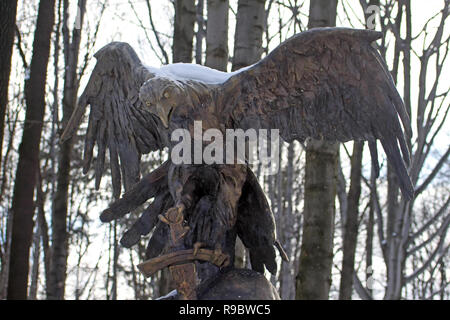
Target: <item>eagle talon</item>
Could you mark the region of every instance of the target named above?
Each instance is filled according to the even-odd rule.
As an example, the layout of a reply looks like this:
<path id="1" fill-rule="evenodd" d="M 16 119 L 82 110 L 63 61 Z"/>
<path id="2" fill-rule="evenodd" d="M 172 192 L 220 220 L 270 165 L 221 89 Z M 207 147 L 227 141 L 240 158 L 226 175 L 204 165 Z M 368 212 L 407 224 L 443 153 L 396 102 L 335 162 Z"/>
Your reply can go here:
<path id="1" fill-rule="evenodd" d="M 162 222 L 168 224 L 169 226 L 171 222 L 164 216 L 160 214 L 159 213 L 158 217 Z"/>
<path id="2" fill-rule="evenodd" d="M 179 207 L 174 207 L 169 209 L 168 209 L 165 215 L 166 218 L 173 224 L 181 224 L 184 218 L 182 214 L 183 210 L 183 208 Z"/>
<path id="3" fill-rule="evenodd" d="M 182 205 L 178 205 L 175 207 L 169 208 L 164 215 L 158 215 L 158 218 L 163 222 L 169 225 L 176 224 L 180 224 L 183 222 L 184 218 L 183 214 L 182 214 L 184 210 L 184 206 Z"/>
<path id="4" fill-rule="evenodd" d="M 193 246 L 193 255 L 196 256 L 200 248 L 204 247 L 206 245 L 202 242 L 196 242 Z"/>
<path id="5" fill-rule="evenodd" d="M 221 245 L 219 244 L 218 243 L 215 247 L 214 251 L 213 262 L 214 263 L 217 265 L 222 265 L 222 264 L 224 260 L 224 256 Z"/>
<path id="6" fill-rule="evenodd" d="M 190 228 L 191 227 L 186 226 L 186 228 L 185 226 L 182 232 L 178 237 L 176 241 L 178 242 L 180 240 L 189 232 Z"/>

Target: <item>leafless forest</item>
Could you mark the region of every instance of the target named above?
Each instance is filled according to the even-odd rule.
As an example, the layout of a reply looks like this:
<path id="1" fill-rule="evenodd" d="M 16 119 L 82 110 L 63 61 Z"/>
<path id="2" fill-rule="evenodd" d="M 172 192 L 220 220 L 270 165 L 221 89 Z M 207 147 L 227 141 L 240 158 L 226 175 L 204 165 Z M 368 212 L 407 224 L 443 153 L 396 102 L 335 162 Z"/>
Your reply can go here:
<path id="1" fill-rule="evenodd" d="M 95 63 L 94 53 L 112 40 L 129 42 L 146 64 L 158 67 L 164 64 L 183 62 L 202 64 L 223 71 L 232 71 L 255 63 L 292 35 L 314 27 L 338 26 L 375 29 L 384 33 L 376 45 L 386 61 L 410 116 L 413 134 L 409 142 L 412 158 L 409 170 L 416 196 L 408 202 L 402 197 L 392 168 L 380 151 L 381 175 L 375 180 L 367 143 L 326 144 L 319 141 L 305 145 L 297 143 L 283 146 L 280 153 L 281 167 L 277 174 L 269 176 L 262 167 L 253 168 L 264 188 L 276 218 L 278 237 L 290 258 L 290 262 L 280 261 L 277 276 L 267 275 L 283 299 L 435 299 L 448 300 L 450 296 L 450 184 L 449 60 L 450 38 L 449 0 L 299 0 L 116 0 L 112 1 L 60 0 L 2 0 L 0 7 L 0 299 L 152 299 L 168 293 L 173 288 L 168 271 L 164 270 L 148 280 L 135 267 L 144 257 L 146 236 L 131 250 L 119 245 L 121 234 L 136 220 L 139 210 L 112 224 L 101 224 L 99 214 L 113 199 L 110 177 L 96 183 L 92 170 L 83 175 L 84 124 L 73 139 L 60 143 L 60 138 Z M 143 161 L 143 173 L 162 163 L 167 157 L 166 152 L 150 153 Z M 247 267 L 250 262 L 243 244 L 238 242 L 236 266 Z"/>

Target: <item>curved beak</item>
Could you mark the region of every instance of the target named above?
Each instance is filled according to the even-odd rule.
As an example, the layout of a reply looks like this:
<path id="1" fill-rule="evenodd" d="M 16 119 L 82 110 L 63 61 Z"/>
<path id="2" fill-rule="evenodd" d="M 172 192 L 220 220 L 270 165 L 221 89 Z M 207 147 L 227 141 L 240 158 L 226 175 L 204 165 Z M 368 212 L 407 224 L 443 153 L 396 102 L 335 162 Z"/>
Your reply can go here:
<path id="1" fill-rule="evenodd" d="M 170 114 L 172 110 L 172 107 L 167 106 L 167 107 L 162 106 L 164 105 L 158 104 L 156 106 L 156 114 L 160 119 L 165 128 L 169 128 Z"/>

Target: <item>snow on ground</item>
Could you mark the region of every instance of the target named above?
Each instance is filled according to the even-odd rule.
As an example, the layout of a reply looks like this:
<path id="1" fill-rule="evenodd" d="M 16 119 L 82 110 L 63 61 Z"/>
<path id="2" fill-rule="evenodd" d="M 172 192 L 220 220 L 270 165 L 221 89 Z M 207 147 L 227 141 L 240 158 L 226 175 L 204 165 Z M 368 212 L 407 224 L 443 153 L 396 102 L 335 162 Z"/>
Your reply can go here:
<path id="1" fill-rule="evenodd" d="M 174 297 L 178 294 L 177 290 L 174 290 L 168 293 L 168 294 L 155 299 L 156 300 L 161 300 L 168 299 Z"/>

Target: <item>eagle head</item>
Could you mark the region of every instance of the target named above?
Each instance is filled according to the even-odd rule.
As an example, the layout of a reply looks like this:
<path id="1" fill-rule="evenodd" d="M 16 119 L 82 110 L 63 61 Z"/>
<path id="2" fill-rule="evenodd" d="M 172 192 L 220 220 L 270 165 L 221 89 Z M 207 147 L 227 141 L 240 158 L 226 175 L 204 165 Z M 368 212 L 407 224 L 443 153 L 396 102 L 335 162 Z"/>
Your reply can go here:
<path id="1" fill-rule="evenodd" d="M 165 128 L 168 128 L 171 116 L 174 110 L 178 106 L 180 106 L 185 98 L 185 94 L 183 88 L 183 84 L 175 80 L 159 76 L 150 79 L 145 82 L 140 89 L 139 97 L 143 104 L 150 109 L 151 112 L 158 116 Z"/>

